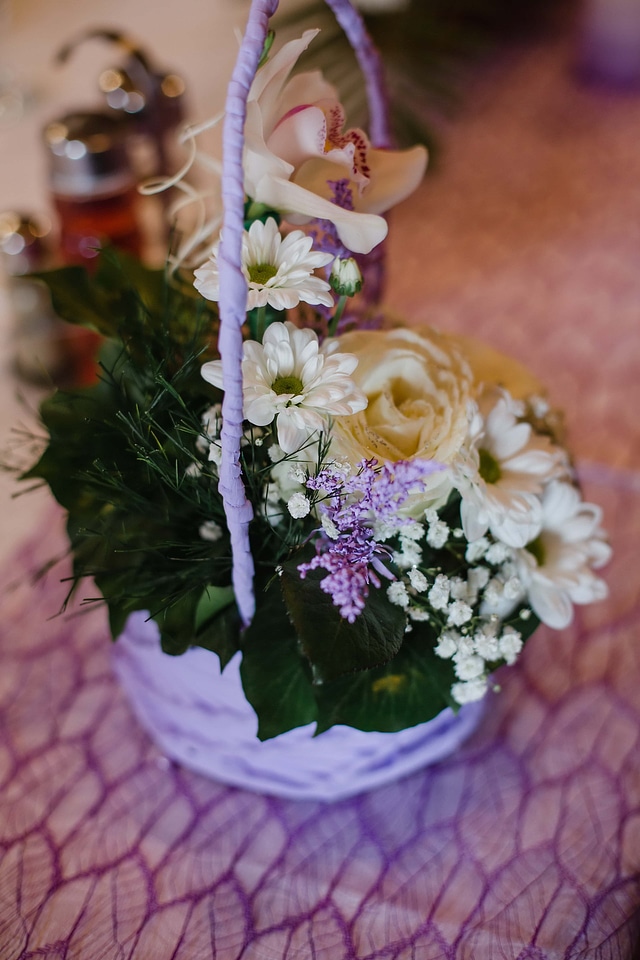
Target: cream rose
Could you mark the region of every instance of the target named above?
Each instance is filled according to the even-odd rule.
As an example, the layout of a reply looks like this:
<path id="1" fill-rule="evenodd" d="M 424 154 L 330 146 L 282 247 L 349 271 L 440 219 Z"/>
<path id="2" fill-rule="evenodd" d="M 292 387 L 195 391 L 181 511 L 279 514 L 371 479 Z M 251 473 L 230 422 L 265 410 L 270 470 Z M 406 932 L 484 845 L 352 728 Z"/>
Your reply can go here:
<path id="1" fill-rule="evenodd" d="M 375 458 L 382 462 L 417 458 L 432 459 L 446 465 L 452 462 L 468 435 L 473 383 L 472 371 L 453 338 L 433 331 L 402 328 L 382 331 L 356 331 L 340 336 L 340 349 L 356 356 L 359 363 L 351 377 L 368 398 L 368 407 L 359 413 L 336 420 L 333 427 L 332 454 L 355 465 L 363 459 Z M 428 504 L 447 495 L 451 485 L 446 474 L 434 474 L 428 481 Z"/>

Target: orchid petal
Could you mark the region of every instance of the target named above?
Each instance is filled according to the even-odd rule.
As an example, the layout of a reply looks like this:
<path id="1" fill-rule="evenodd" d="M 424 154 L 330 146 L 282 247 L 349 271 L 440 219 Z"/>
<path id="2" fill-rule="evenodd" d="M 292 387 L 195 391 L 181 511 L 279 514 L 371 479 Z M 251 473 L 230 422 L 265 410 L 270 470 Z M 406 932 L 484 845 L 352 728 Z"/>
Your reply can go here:
<path id="1" fill-rule="evenodd" d="M 392 151 L 369 149 L 367 153 L 367 163 L 369 170 L 369 181 L 361 193 L 357 190 L 353 190 L 353 200 L 356 211 L 379 214 L 386 211 L 406 197 L 415 190 L 423 178 L 427 163 L 427 153 L 424 147 L 418 146 L 404 151 Z M 295 174 L 296 183 L 311 191 L 326 197 L 330 197 L 330 189 L 326 181 L 339 179 L 341 167 L 325 158 L 309 160 Z"/>
<path id="2" fill-rule="evenodd" d="M 270 117 L 281 93 L 282 88 L 296 62 L 318 33 L 320 29 L 311 29 L 304 32 L 301 37 L 290 41 L 283 45 L 281 49 L 269 58 L 257 72 L 252 83 L 249 95 L 249 102 L 260 100 L 262 115 L 266 118 Z"/>
<path id="3" fill-rule="evenodd" d="M 279 210 L 293 223 L 306 223 L 313 219 L 327 219 L 335 224 L 339 238 L 351 252 L 367 254 L 386 237 L 388 229 L 386 221 L 378 215 L 357 213 L 340 208 L 333 203 L 288 180 L 277 177 L 263 177 L 252 198 Z"/>

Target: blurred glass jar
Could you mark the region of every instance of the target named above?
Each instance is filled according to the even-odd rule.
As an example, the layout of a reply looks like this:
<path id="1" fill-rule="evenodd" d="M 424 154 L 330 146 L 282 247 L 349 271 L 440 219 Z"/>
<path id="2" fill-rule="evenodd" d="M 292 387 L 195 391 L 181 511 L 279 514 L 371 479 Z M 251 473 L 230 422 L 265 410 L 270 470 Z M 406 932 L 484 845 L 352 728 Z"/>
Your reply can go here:
<path id="1" fill-rule="evenodd" d="M 65 264 L 85 264 L 94 259 L 105 242 L 137 256 L 142 253 L 142 236 L 138 218 L 136 177 L 131 168 L 121 123 L 107 113 L 82 111 L 68 114 L 48 124 L 43 134 L 49 163 L 49 185 L 53 203 L 59 219 L 59 250 L 61 258 Z"/>
<path id="2" fill-rule="evenodd" d="M 51 223 L 48 219 L 14 211 L 0 213 L 0 263 L 8 308 L 11 318 L 10 343 L 13 369 L 23 380 L 38 384 L 58 383 L 66 379 L 69 366 L 66 344 L 67 326 L 54 315 L 48 291 L 44 284 L 28 276 L 33 271 L 48 269 L 52 262 Z"/>

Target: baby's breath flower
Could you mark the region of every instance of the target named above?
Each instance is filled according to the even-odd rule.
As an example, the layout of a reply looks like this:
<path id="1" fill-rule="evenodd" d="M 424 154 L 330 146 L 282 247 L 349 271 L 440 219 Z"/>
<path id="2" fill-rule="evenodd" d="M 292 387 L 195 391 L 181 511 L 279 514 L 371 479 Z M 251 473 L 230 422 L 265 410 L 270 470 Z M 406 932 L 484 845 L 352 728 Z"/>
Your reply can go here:
<path id="1" fill-rule="evenodd" d="M 499 655 L 498 642 L 494 631 L 489 625 L 485 625 L 485 627 L 474 634 L 473 639 L 474 649 L 478 655 L 489 661 L 494 661 L 498 659 Z"/>
<path id="2" fill-rule="evenodd" d="M 409 617 L 413 620 L 417 622 L 427 622 L 430 620 L 430 616 L 429 611 L 421 607 L 415 606 L 409 606 L 408 611 Z"/>
<path id="3" fill-rule="evenodd" d="M 419 593 L 425 592 L 429 588 L 429 583 L 425 575 L 421 571 L 414 567 L 408 571 L 408 577 L 412 587 Z"/>
<path id="4" fill-rule="evenodd" d="M 506 600 L 516 600 L 521 596 L 523 591 L 521 582 L 517 576 L 512 576 L 504 583 L 503 594 Z"/>
<path id="5" fill-rule="evenodd" d="M 461 680 L 471 680 L 482 676 L 484 672 L 485 666 L 483 658 L 475 654 L 457 657 L 456 656 L 454 669 L 457 677 Z"/>
<path id="6" fill-rule="evenodd" d="M 399 533 L 403 538 L 416 541 L 422 539 L 424 532 L 422 525 L 412 520 L 411 522 L 403 524 L 399 529 Z"/>
<path id="7" fill-rule="evenodd" d="M 457 683 L 452 686 L 451 693 L 454 700 L 461 705 L 468 703 L 477 701 L 483 698 L 487 690 L 488 685 L 486 678 L 480 677 L 479 678 Z"/>
<path id="8" fill-rule="evenodd" d="M 450 586 L 450 597 L 455 600 L 467 600 L 468 596 L 468 583 L 460 577 L 451 577 L 449 582 Z"/>
<path id="9" fill-rule="evenodd" d="M 469 590 L 471 594 L 475 595 L 486 586 L 490 578 L 490 569 L 484 566 L 477 566 L 469 569 L 467 577 Z"/>
<path id="10" fill-rule="evenodd" d="M 495 542 L 489 546 L 485 554 L 485 560 L 492 565 L 500 565 L 509 559 L 512 555 L 512 550 L 505 544 L 501 542 Z"/>
<path id="11" fill-rule="evenodd" d="M 406 569 L 416 566 L 422 560 L 422 551 L 420 545 L 413 540 L 405 537 L 400 537 L 400 551 L 394 552 L 393 557 L 394 561 L 400 569 Z"/>
<path id="12" fill-rule="evenodd" d="M 449 537 L 450 529 L 446 522 L 439 520 L 429 524 L 426 538 L 429 545 L 434 549 L 441 549 L 446 544 Z"/>
<path id="13" fill-rule="evenodd" d="M 309 498 L 302 493 L 298 492 L 292 495 L 287 502 L 287 508 L 292 517 L 296 519 L 301 519 L 308 515 L 311 509 L 311 504 Z"/>
<path id="14" fill-rule="evenodd" d="M 433 608 L 437 610 L 443 610 L 447 609 L 449 598 L 449 580 L 445 575 L 439 574 L 436 578 L 434 584 L 429 592 L 429 601 Z"/>
<path id="15" fill-rule="evenodd" d="M 523 645 L 521 634 L 512 627 L 506 626 L 498 642 L 499 650 L 501 655 L 509 665 L 514 664 L 521 650 Z"/>
<path id="16" fill-rule="evenodd" d="M 460 636 L 456 631 L 446 630 L 441 633 L 438 643 L 434 649 L 435 654 L 439 657 L 445 659 L 450 659 L 457 653 Z"/>
<path id="17" fill-rule="evenodd" d="M 396 580 L 389 585 L 387 589 L 387 596 L 390 602 L 405 609 L 408 608 L 410 600 L 405 585 L 402 581 Z"/>
<path id="18" fill-rule="evenodd" d="M 449 605 L 447 622 L 452 625 L 456 626 L 460 626 L 472 619 L 473 613 L 472 608 L 465 602 L 461 600 L 456 600 Z"/>
<path id="19" fill-rule="evenodd" d="M 204 540 L 212 542 L 217 542 L 223 535 L 223 529 L 218 523 L 212 520 L 210 520 L 202 523 L 199 528 L 199 535 Z"/>
<path id="20" fill-rule="evenodd" d="M 483 536 L 474 541 L 470 542 L 467 546 L 465 553 L 465 559 L 470 563 L 474 563 L 483 557 L 484 557 L 490 545 L 488 539 Z"/>
<path id="21" fill-rule="evenodd" d="M 490 580 L 485 588 L 484 597 L 486 602 L 491 606 L 497 606 L 501 603 L 503 595 L 503 585 L 502 581 L 495 577 Z"/>

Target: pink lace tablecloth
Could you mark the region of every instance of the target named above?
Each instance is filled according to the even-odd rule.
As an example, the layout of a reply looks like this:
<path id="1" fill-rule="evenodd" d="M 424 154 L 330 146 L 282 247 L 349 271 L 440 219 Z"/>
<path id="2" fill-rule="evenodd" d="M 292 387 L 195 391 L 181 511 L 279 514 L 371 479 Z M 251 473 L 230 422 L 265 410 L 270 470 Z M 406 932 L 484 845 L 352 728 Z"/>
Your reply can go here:
<path id="1" fill-rule="evenodd" d="M 616 555 L 608 571 L 611 599 L 582 612 L 568 631 L 538 633 L 517 666 L 501 674 L 502 690 L 475 736 L 452 758 L 384 789 L 332 805 L 274 800 L 219 785 L 168 763 L 137 725 L 112 673 L 103 613 L 51 618 L 63 593 L 56 570 L 37 583 L 29 575 L 63 547 L 59 515 L 51 514 L 3 574 L 0 691 L 0 960 L 441 960 L 578 960 L 631 960 L 640 934 L 640 635 L 638 538 L 640 533 L 640 101 L 579 88 L 570 76 L 568 47 L 554 45 L 526 50 L 479 83 L 461 120 L 448 132 L 441 170 L 394 219 L 391 252 L 393 305 L 417 320 L 485 335 L 494 346 L 513 352 L 549 383 L 553 399 L 566 408 L 587 496 L 603 504 Z"/>

